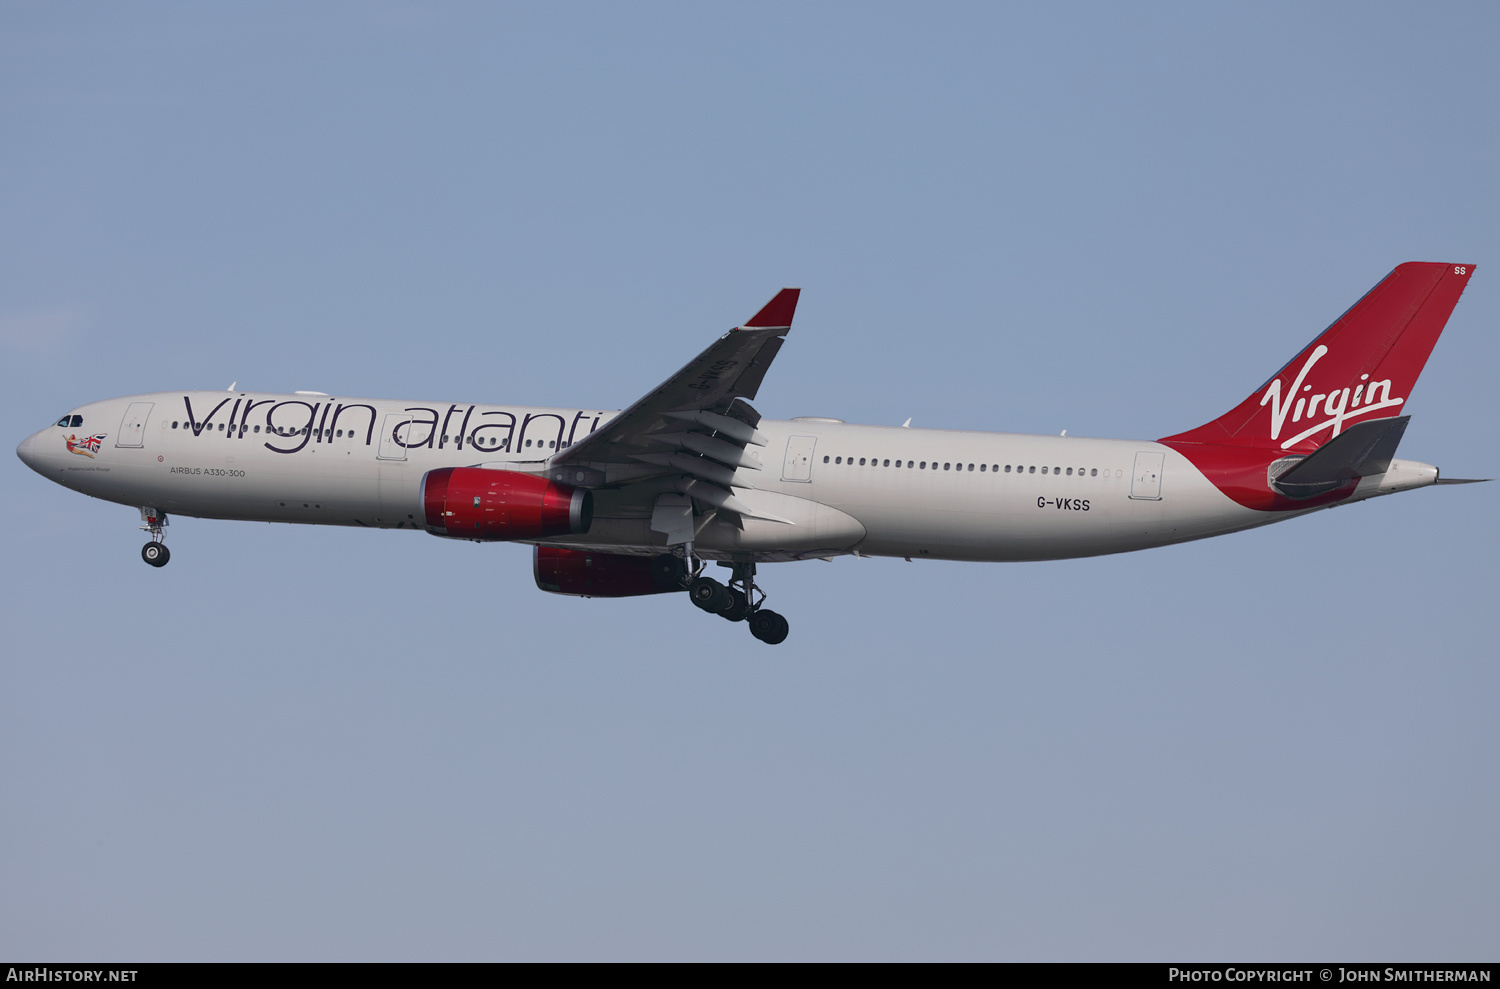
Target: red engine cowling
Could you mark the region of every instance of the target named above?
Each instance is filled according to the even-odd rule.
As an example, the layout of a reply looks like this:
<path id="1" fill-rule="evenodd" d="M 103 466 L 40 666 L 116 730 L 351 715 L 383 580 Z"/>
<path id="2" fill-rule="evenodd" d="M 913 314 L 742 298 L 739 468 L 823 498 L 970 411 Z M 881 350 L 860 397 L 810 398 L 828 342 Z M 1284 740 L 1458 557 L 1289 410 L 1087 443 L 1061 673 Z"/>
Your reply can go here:
<path id="1" fill-rule="evenodd" d="M 643 557 L 539 546 L 534 550 L 534 570 L 537 586 L 544 591 L 586 597 L 620 597 L 682 591 L 682 562 L 674 557 Z"/>
<path id="2" fill-rule="evenodd" d="M 530 474 L 506 470 L 462 467 L 431 470 L 423 476 L 421 495 L 427 530 L 436 535 L 468 539 L 497 540 L 535 539 L 588 532 L 592 519 L 592 495 L 588 490 L 576 488 Z"/>

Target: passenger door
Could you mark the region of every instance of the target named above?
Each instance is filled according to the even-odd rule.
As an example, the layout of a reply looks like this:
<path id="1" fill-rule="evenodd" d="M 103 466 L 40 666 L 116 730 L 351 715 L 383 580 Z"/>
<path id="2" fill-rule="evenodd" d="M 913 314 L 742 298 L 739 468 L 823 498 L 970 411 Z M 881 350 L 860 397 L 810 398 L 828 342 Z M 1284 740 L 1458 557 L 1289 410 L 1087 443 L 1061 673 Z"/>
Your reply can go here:
<path id="1" fill-rule="evenodd" d="M 1164 460 L 1164 453 L 1141 451 L 1136 455 L 1129 498 L 1136 500 L 1161 500 L 1162 471 Z"/>
<path id="2" fill-rule="evenodd" d="M 377 458 L 381 460 L 403 461 L 407 459 L 407 448 L 406 443 L 409 439 L 409 430 L 414 417 L 411 413 L 387 413 L 382 428 Z"/>
<path id="3" fill-rule="evenodd" d="M 124 448 L 142 448 L 144 432 L 146 422 L 154 403 L 148 402 L 138 402 L 130 404 L 122 420 L 115 447 Z"/>

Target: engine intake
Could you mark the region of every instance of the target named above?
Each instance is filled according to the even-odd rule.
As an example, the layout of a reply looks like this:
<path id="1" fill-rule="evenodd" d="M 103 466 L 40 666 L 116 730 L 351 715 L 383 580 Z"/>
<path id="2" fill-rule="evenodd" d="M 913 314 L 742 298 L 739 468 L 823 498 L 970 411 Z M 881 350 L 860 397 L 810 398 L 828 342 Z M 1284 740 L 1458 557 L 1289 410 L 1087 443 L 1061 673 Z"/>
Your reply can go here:
<path id="1" fill-rule="evenodd" d="M 602 553 L 562 548 L 539 546 L 534 550 L 534 569 L 536 584 L 542 590 L 561 594 L 589 597 L 621 597 L 681 591 L 685 570 L 681 559 L 669 556 L 649 557 Z"/>
<path id="2" fill-rule="evenodd" d="M 435 535 L 479 540 L 520 540 L 586 533 L 591 525 L 593 508 L 591 492 L 529 474 L 508 470 L 462 467 L 431 470 L 423 476 L 421 495 L 427 530 Z"/>

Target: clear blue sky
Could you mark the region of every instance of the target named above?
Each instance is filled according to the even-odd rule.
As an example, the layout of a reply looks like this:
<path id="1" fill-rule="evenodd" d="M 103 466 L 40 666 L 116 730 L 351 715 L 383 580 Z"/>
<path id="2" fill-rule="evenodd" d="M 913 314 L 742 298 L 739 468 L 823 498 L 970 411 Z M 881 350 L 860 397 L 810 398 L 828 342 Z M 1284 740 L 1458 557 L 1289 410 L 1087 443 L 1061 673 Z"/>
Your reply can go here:
<path id="1" fill-rule="evenodd" d="M 1498 484 L 1420 491 L 1198 544 L 1104 559 L 1014 566 L 845 560 L 770 567 L 762 574 L 793 635 L 774 650 L 680 600 L 579 601 L 536 591 L 526 548 L 449 542 L 421 535 L 176 519 L 169 568 L 144 567 L 134 512 L 52 486 L 11 457 L 0 472 L 12 526 L 0 567 L 0 957 L 69 959 L 1478 959 L 1500 950 Z M 766 416 L 831 415 L 864 422 L 1151 438 L 1196 425 L 1236 403 L 1399 261 L 1470 261 L 1479 269 L 1412 398 L 1402 453 L 1458 476 L 1496 476 L 1500 15 L 1493 4 L 1140 5 L 98 4 L 0 4 L 0 395 L 10 445 L 86 400 L 162 389 L 242 387 L 528 404 L 625 406 L 786 284 L 805 288 L 796 325 L 756 404 Z"/>

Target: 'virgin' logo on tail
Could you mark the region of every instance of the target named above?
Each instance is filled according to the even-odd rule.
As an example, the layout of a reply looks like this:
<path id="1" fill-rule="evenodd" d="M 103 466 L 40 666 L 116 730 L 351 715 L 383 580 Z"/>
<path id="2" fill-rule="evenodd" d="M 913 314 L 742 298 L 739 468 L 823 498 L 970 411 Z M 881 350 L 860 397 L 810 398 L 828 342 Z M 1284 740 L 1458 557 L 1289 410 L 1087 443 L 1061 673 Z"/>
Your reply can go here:
<path id="1" fill-rule="evenodd" d="M 1271 439 L 1278 440 L 1289 414 L 1293 423 L 1317 417 L 1320 413 L 1328 417 L 1281 443 L 1281 449 L 1288 449 L 1326 429 L 1332 428 L 1330 439 L 1339 435 L 1346 420 L 1379 410 L 1401 405 L 1405 399 L 1390 397 L 1391 379 L 1369 381 L 1369 374 L 1361 375 L 1361 383 L 1354 388 L 1335 389 L 1329 392 L 1301 396 L 1298 392 L 1312 392 L 1313 385 L 1303 383 L 1314 365 L 1330 351 L 1321 343 L 1311 353 L 1283 399 L 1280 375 L 1272 381 L 1260 403 L 1262 407 L 1271 404 Z"/>

